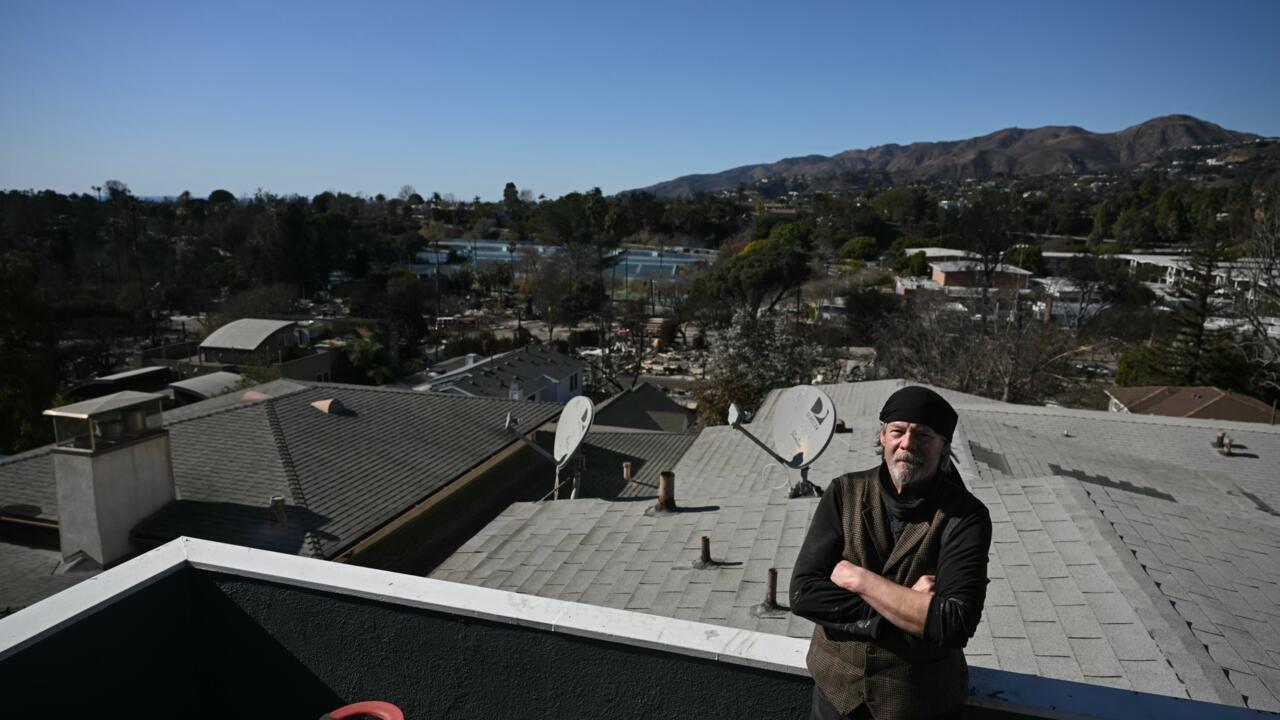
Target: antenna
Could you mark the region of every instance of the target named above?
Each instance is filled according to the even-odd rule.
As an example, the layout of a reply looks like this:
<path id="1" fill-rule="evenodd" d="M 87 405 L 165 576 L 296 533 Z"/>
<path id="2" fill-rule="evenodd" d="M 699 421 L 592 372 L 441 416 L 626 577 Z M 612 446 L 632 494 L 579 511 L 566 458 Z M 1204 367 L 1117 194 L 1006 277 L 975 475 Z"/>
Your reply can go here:
<path id="1" fill-rule="evenodd" d="M 531 440 L 515 426 L 518 421 L 508 412 L 504 424 L 504 430 L 515 435 L 528 446 L 552 462 L 556 466 L 555 481 L 551 493 L 558 499 L 559 495 L 561 470 L 568 465 L 583 441 L 593 421 L 594 415 L 594 408 L 589 398 L 580 395 L 571 399 L 562 411 L 558 420 L 553 447 L 553 453 L 549 453 Z M 569 499 L 576 499 L 579 489 L 581 467 L 574 469 L 574 480 Z"/>
<path id="2" fill-rule="evenodd" d="M 728 414 L 728 424 L 745 435 L 785 467 L 800 470 L 801 480 L 791 488 L 790 497 L 821 496 L 821 490 L 808 480 L 808 468 L 827 448 L 835 428 L 835 407 L 829 396 L 818 388 L 808 385 L 799 385 L 783 391 L 779 397 L 772 418 L 772 437 L 774 447 L 768 446 L 743 426 L 741 413 L 736 404 L 731 404 Z"/>

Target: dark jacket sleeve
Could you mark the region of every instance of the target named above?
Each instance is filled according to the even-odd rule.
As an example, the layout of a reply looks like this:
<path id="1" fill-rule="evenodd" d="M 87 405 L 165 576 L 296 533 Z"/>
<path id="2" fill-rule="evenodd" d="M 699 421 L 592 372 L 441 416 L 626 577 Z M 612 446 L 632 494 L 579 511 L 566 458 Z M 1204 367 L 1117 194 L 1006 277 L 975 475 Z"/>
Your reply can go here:
<path id="1" fill-rule="evenodd" d="M 793 569 L 790 590 L 791 611 L 849 639 L 874 640 L 881 624 L 881 616 L 859 595 L 839 587 L 829 579 L 836 565 L 843 559 L 844 537 L 841 516 L 842 498 L 839 480 L 832 482 L 820 500 Z"/>
<path id="2" fill-rule="evenodd" d="M 979 504 L 971 513 L 951 520 L 954 526 L 946 529 L 940 550 L 934 595 L 930 603 L 924 629 L 924 640 L 937 646 L 962 649 L 974 633 L 980 620 L 988 582 L 987 567 L 992 534 L 992 526 L 988 510 Z"/>

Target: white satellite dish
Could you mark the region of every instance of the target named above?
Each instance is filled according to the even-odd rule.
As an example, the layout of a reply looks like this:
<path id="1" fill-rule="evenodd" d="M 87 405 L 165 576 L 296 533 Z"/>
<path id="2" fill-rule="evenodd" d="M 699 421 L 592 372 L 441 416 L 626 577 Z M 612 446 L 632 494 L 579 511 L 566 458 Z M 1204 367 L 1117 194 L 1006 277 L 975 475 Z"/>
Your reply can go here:
<path id="1" fill-rule="evenodd" d="M 779 455 L 792 461 L 795 467 L 806 467 L 814 462 L 828 446 L 835 429 L 835 409 L 830 397 L 814 386 L 802 385 L 785 390 L 778 399 L 772 418 L 773 448 Z"/>
<path id="2" fill-rule="evenodd" d="M 773 448 L 767 445 L 740 424 L 741 414 L 735 403 L 730 405 L 729 424 L 744 434 L 784 466 L 801 471 L 801 480 L 791 489 L 791 496 L 820 495 L 822 491 L 808 481 L 808 468 L 826 449 L 834 432 L 836 421 L 834 404 L 828 395 L 813 386 L 801 385 L 784 390 L 777 400 L 772 423 Z"/>
<path id="3" fill-rule="evenodd" d="M 586 396 L 576 396 L 567 403 L 558 420 L 553 447 L 553 455 L 557 468 L 562 468 L 571 458 L 582 442 L 593 421 L 594 409 L 592 402 Z"/>

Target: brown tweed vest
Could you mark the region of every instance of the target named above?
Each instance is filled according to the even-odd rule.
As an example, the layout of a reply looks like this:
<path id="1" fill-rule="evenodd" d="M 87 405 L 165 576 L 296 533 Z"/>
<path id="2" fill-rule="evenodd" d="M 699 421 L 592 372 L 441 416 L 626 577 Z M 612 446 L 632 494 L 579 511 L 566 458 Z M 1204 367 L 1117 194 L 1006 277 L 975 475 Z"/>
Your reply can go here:
<path id="1" fill-rule="evenodd" d="M 888 627 L 889 639 L 883 644 L 855 640 L 846 634 L 816 625 L 806 663 L 817 685 L 843 716 L 865 702 L 876 720 L 924 720 L 954 709 L 966 701 L 968 692 L 967 667 L 962 650 L 932 647 L 920 642 L 906 643 L 896 628 Z M 843 558 L 910 588 L 921 576 L 935 574 L 946 516 L 940 507 L 928 522 L 907 523 L 895 547 L 889 527 L 889 518 L 878 488 L 878 468 L 836 478 L 843 492 L 842 522 L 845 538 Z"/>

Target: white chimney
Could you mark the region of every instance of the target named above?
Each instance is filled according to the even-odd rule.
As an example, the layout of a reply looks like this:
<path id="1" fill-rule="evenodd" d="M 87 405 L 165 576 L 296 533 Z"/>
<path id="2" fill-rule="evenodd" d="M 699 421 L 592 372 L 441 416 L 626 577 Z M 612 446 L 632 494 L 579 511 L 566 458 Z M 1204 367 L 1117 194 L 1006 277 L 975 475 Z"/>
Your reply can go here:
<path id="1" fill-rule="evenodd" d="M 508 397 L 512 400 L 523 400 L 522 383 L 517 379 L 513 378 L 510 384 Z"/>
<path id="2" fill-rule="evenodd" d="M 55 423 L 56 445 L 52 453 L 58 511 L 61 552 L 65 560 L 80 551 L 104 567 L 124 559 L 135 552 L 129 535 L 136 524 L 175 499 L 169 434 L 162 426 L 161 402 L 164 395 L 128 391 L 44 411 Z"/>

